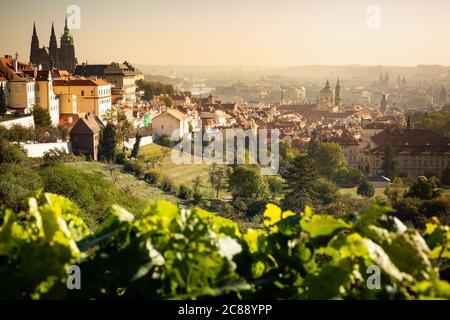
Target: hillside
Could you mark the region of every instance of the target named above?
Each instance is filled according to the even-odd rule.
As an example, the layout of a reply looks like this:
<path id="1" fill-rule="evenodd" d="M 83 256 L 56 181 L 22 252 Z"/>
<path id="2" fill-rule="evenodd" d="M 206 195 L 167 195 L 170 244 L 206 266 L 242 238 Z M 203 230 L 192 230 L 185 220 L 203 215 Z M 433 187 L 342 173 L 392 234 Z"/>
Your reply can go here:
<path id="1" fill-rule="evenodd" d="M 171 161 L 170 150 L 169 148 L 161 146 L 157 144 L 151 144 L 145 146 L 140 149 L 140 154 L 144 156 L 147 160 L 152 157 L 159 156 L 164 157 L 163 160 L 156 164 L 155 169 L 159 170 L 162 174 L 170 178 L 178 186 L 183 184 L 189 187 L 192 187 L 194 180 L 200 176 L 201 184 L 198 190 L 209 197 L 214 197 L 215 193 L 210 184 L 209 179 L 209 172 L 210 166 L 206 164 L 176 164 Z M 221 197 L 227 194 L 222 192 L 221 192 Z"/>
<path id="2" fill-rule="evenodd" d="M 76 168 L 88 173 L 100 173 L 108 180 L 114 183 L 117 189 L 129 195 L 139 197 L 145 199 L 145 201 L 149 203 L 161 200 L 169 201 L 175 204 L 180 204 L 181 200 L 173 195 L 167 194 L 158 188 L 151 186 L 145 182 L 136 178 L 132 175 L 121 171 L 122 166 L 114 164 L 108 164 L 97 162 L 76 162 L 68 164 L 68 165 Z"/>

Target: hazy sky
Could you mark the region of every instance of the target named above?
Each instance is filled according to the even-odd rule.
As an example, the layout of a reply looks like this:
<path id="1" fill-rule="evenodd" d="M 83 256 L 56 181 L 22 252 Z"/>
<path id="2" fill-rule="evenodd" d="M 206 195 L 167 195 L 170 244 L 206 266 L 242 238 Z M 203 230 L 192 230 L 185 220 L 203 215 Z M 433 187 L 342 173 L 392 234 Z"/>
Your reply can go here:
<path id="1" fill-rule="evenodd" d="M 87 60 L 91 63 L 105 63 L 127 59 L 136 64 L 168 65 L 270 65 L 349 64 L 395 65 L 437 64 L 450 65 L 450 0 L 234 0 L 52 0 L 17 0 L 9 1 L 1 0 L 0 41 L 0 55 L 18 52 L 21 60 L 28 61 L 33 21 L 36 21 L 40 44 L 48 46 L 51 24 L 54 20 L 58 41 L 63 30 L 66 8 L 70 5 L 78 5 L 81 10 L 81 30 L 72 30 L 75 40 L 76 52 L 79 62 Z M 367 8 L 371 5 L 377 5 L 381 10 L 381 30 L 372 30 L 367 27 Z"/>

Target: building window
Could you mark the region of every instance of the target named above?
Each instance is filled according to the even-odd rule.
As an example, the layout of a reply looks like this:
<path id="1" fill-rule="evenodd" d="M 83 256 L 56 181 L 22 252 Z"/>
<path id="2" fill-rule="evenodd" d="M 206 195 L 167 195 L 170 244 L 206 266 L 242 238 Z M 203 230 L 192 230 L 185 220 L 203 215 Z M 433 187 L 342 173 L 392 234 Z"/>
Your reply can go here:
<path id="1" fill-rule="evenodd" d="M 84 96 L 84 90 L 81 90 L 81 96 Z"/>

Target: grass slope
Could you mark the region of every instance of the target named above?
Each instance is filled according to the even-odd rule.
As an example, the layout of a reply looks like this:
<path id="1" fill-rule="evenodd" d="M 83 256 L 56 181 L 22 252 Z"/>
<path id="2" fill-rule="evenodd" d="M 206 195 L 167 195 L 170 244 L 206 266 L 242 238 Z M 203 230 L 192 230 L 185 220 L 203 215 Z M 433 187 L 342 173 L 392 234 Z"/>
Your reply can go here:
<path id="1" fill-rule="evenodd" d="M 76 162 L 67 164 L 84 172 L 93 173 L 100 173 L 108 180 L 114 183 L 117 189 L 130 195 L 139 197 L 144 199 L 149 203 L 159 200 L 165 200 L 176 204 L 180 203 L 180 199 L 172 195 L 164 193 L 163 191 L 158 188 L 152 186 L 141 180 L 136 179 L 133 175 L 121 172 L 121 167 L 123 166 L 112 164 L 106 164 L 98 162 Z"/>
<path id="2" fill-rule="evenodd" d="M 144 155 L 146 158 L 166 154 L 164 159 L 156 165 L 156 169 L 160 171 L 164 175 L 170 178 L 178 186 L 182 184 L 192 188 L 193 182 L 199 176 L 201 180 L 200 192 L 201 192 L 210 197 L 215 197 L 215 192 L 211 187 L 209 180 L 209 173 L 210 165 L 202 163 L 203 164 L 176 164 L 172 162 L 169 148 L 161 146 L 157 144 L 150 144 L 140 148 L 140 155 Z M 224 196 L 225 192 L 221 192 L 219 196 Z"/>

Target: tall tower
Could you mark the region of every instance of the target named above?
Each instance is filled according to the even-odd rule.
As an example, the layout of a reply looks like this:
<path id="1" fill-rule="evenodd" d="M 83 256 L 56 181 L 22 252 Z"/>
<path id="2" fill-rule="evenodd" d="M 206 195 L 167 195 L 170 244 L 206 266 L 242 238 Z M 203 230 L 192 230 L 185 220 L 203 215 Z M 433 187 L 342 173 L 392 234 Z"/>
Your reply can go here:
<path id="1" fill-rule="evenodd" d="M 30 57 L 30 63 L 35 64 L 39 64 L 39 41 L 36 30 L 35 23 L 33 25 L 33 32 L 31 44 Z"/>
<path id="2" fill-rule="evenodd" d="M 340 81 L 338 77 L 335 89 L 335 105 L 339 107 L 340 106 L 342 105 L 341 94 L 341 92 Z"/>
<path id="3" fill-rule="evenodd" d="M 439 94 L 440 102 L 443 106 L 446 103 L 447 99 L 447 91 L 445 87 L 443 86 L 442 86 Z"/>
<path id="4" fill-rule="evenodd" d="M 67 20 L 67 15 L 65 21 L 64 33 L 61 37 L 61 43 L 59 52 L 58 57 L 58 66 L 59 68 L 67 70 L 71 72 L 75 69 L 77 62 L 75 55 L 74 41 L 72 36 L 69 30 Z"/>
<path id="5" fill-rule="evenodd" d="M 58 64 L 58 47 L 55 33 L 54 29 L 54 25 L 52 21 L 52 23 L 51 34 L 49 44 L 49 52 L 51 60 L 51 63 L 52 67 L 56 67 Z"/>
<path id="6" fill-rule="evenodd" d="M 387 108 L 387 94 L 383 93 L 382 96 L 382 98 L 380 104 L 380 112 L 384 114 L 386 112 Z"/>

